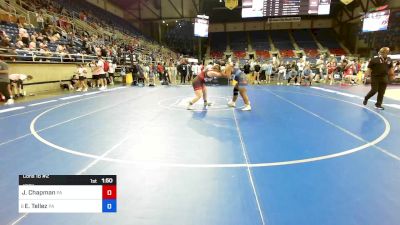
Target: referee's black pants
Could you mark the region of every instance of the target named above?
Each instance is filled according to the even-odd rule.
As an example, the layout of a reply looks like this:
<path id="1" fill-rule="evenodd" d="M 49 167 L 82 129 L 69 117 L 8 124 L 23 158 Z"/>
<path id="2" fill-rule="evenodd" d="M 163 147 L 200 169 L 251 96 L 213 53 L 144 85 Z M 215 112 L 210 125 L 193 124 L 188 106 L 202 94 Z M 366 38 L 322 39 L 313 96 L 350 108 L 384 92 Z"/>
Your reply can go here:
<path id="1" fill-rule="evenodd" d="M 376 106 L 382 106 L 383 99 L 388 82 L 388 78 L 386 77 L 371 77 L 371 89 L 367 95 L 365 97 L 366 100 L 370 99 L 373 96 L 378 92 L 377 101 L 375 105 Z"/>
<path id="2" fill-rule="evenodd" d="M 184 84 L 186 83 L 186 73 L 181 73 L 181 82 L 179 83 Z"/>

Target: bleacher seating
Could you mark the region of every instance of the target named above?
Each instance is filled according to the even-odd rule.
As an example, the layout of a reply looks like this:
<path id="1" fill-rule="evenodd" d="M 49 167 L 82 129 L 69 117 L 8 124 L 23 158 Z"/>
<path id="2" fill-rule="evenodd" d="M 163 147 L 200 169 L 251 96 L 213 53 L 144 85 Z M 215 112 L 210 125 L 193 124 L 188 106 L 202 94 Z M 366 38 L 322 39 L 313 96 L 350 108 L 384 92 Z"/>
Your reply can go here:
<path id="1" fill-rule="evenodd" d="M 331 49 L 338 49 L 342 47 L 340 45 L 336 38 L 336 34 L 334 30 L 330 29 L 315 29 L 317 30 L 313 30 L 313 32 L 317 39 L 323 47 Z"/>
<path id="2" fill-rule="evenodd" d="M 19 29 L 17 24 L 13 23 L 7 23 L 3 21 L 0 25 L 0 30 L 4 30 L 11 40 L 11 46 L 15 46 L 19 36 Z M 38 56 L 42 56 L 39 52 L 33 53 L 32 52 L 27 50 L 28 49 L 17 49 L 16 53 L 18 57 L 16 58 L 17 60 L 28 61 L 32 61 L 34 55 Z M 47 46 L 51 52 L 55 52 L 58 45 L 67 45 L 69 44 L 68 40 L 62 37 L 61 38 L 61 39 L 57 41 L 47 43 Z M 75 48 L 71 48 L 70 54 L 71 53 L 77 53 L 81 46 L 76 44 Z M 30 36 L 35 32 L 38 32 L 38 30 L 34 28 L 27 28 L 27 31 Z M 58 61 L 60 59 L 53 59 Z"/>
<path id="3" fill-rule="evenodd" d="M 256 56 L 259 58 L 271 58 L 270 50 L 270 46 L 268 38 L 268 34 L 270 34 L 274 45 L 279 52 L 281 57 L 290 58 L 296 57 L 295 49 L 289 34 L 290 30 L 275 30 L 271 31 L 255 31 L 249 32 L 249 37 L 252 45 L 252 49 L 255 50 Z M 293 37 L 298 45 L 304 52 L 308 58 L 317 58 L 320 54 L 318 46 L 313 37 L 310 30 L 292 30 Z M 341 48 L 341 46 L 335 38 L 334 31 L 331 29 L 322 29 L 318 30 L 313 30 L 318 40 L 321 40 L 323 46 L 329 48 L 331 54 L 339 55 L 346 54 L 345 50 Z M 231 48 L 237 58 L 245 57 L 245 51 L 247 44 L 245 32 L 230 32 Z M 211 41 L 211 50 L 213 57 L 220 57 L 225 50 L 227 36 L 223 33 L 211 33 L 210 37 Z"/>
<path id="4" fill-rule="evenodd" d="M 313 32 L 317 39 L 323 47 L 328 48 L 331 54 L 338 55 L 344 55 L 347 53 L 346 52 L 341 46 L 337 40 L 335 31 L 331 29 L 315 29 L 317 30 L 313 30 Z"/>
<path id="5" fill-rule="evenodd" d="M 269 51 L 265 50 L 256 50 L 256 53 L 257 57 L 261 58 L 262 59 L 270 58 L 271 56 Z"/>
<path id="6" fill-rule="evenodd" d="M 214 32 L 216 33 L 211 33 L 209 34 L 211 51 L 214 52 L 212 51 L 222 52 L 226 51 L 227 41 L 227 36 L 225 32 Z"/>
<path id="7" fill-rule="evenodd" d="M 312 35 L 309 30 L 304 29 L 300 29 L 298 30 L 294 30 L 293 29 L 292 34 L 299 48 L 304 49 L 318 49 L 318 47 L 312 36 Z"/>
<path id="8" fill-rule="evenodd" d="M 244 51 L 233 51 L 234 56 L 237 58 L 242 59 L 246 57 L 246 52 Z"/>
<path id="9" fill-rule="evenodd" d="M 286 58 L 290 58 L 295 57 L 295 54 L 293 50 L 280 50 L 280 56 Z"/>
<path id="10" fill-rule="evenodd" d="M 289 34 L 287 30 L 274 30 L 270 32 L 271 38 L 276 48 L 280 50 L 290 50 L 294 49 L 294 47 L 291 41 Z"/>
<path id="11" fill-rule="evenodd" d="M 254 32 L 250 32 L 250 37 L 252 44 L 252 48 L 255 50 L 264 50 L 269 51 L 270 49 L 270 45 L 268 39 L 268 33 L 265 31 L 252 31 Z"/>
<path id="12" fill-rule="evenodd" d="M 219 59 L 223 58 L 223 52 L 217 51 L 211 51 L 210 54 L 211 58 Z"/>
<path id="13" fill-rule="evenodd" d="M 333 49 L 329 49 L 330 54 L 337 55 L 337 56 L 346 55 L 346 51 L 344 49 L 340 48 L 331 48 Z"/>
<path id="14" fill-rule="evenodd" d="M 283 63 L 283 64 L 292 63 L 294 61 L 298 60 L 298 58 L 294 57 L 284 57 L 286 58 L 281 58 L 281 59 Z"/>
<path id="15" fill-rule="evenodd" d="M 319 53 L 318 49 L 304 49 L 304 51 L 307 57 L 311 57 L 313 58 L 317 57 L 320 53 Z"/>
<path id="16" fill-rule="evenodd" d="M 244 51 L 246 50 L 248 46 L 247 39 L 247 34 L 244 32 L 231 32 L 229 33 L 230 41 L 230 46 L 233 51 Z"/>
<path id="17" fill-rule="evenodd" d="M 90 13 L 96 17 L 88 17 L 88 20 L 92 22 L 97 22 L 101 21 L 105 22 L 108 26 L 116 28 L 128 34 L 138 36 L 146 37 L 127 21 L 111 13 L 92 4 L 86 1 L 59 0 L 57 0 L 58 3 L 66 8 L 70 13 L 74 12 L 78 15 L 80 11 L 84 10 Z"/>

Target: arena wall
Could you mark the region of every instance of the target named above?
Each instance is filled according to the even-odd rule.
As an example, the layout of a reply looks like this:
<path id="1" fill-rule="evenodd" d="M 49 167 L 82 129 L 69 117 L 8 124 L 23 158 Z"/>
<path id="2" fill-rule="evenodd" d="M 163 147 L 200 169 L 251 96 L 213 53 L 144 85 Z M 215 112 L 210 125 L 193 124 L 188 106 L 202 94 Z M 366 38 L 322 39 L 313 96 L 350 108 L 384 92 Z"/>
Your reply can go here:
<path id="1" fill-rule="evenodd" d="M 109 12 L 113 13 L 113 14 L 118 16 L 122 18 L 124 18 L 124 10 L 122 9 L 118 6 L 111 2 L 107 0 L 88 0 L 86 1 Z"/>
<path id="2" fill-rule="evenodd" d="M 56 90 L 60 89 L 59 82 L 60 80 L 68 82 L 77 69 L 76 64 L 70 63 L 12 63 L 8 63 L 9 67 L 9 74 L 26 74 L 31 75 L 35 78 L 33 80 L 24 82 L 24 83 L 29 85 L 24 86 L 24 90 L 28 93 L 35 93 L 48 91 L 52 90 Z M 87 68 L 88 72 L 88 77 L 91 77 L 91 73 L 89 68 Z"/>

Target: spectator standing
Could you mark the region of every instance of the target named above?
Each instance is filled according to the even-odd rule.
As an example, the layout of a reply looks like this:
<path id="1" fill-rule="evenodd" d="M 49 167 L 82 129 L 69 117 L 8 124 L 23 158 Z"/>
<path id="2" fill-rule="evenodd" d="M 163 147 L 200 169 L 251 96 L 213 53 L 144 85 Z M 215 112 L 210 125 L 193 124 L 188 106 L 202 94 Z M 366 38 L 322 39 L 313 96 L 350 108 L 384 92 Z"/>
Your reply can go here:
<path id="1" fill-rule="evenodd" d="M 179 83 L 184 84 L 186 83 L 186 78 L 188 71 L 186 62 L 183 59 L 178 67 L 178 70 L 181 76 L 181 82 Z"/>
<path id="2" fill-rule="evenodd" d="M 3 96 L 4 95 L 6 101 L 5 105 L 10 105 L 14 104 L 14 102 L 11 90 L 10 83 L 8 67 L 7 63 L 6 63 L 0 59 L 0 92 Z"/>
<path id="3" fill-rule="evenodd" d="M 26 80 L 30 80 L 34 78 L 30 75 L 20 74 L 10 74 L 9 77 L 10 81 L 12 85 L 10 86 L 14 86 L 15 83 L 15 87 L 13 88 L 14 87 L 10 87 L 15 90 L 14 93 L 15 93 L 14 96 L 18 96 L 21 97 L 25 96 L 25 93 L 23 89 L 23 82 Z"/>
<path id="4" fill-rule="evenodd" d="M 39 27 L 40 31 L 44 29 L 44 18 L 42 12 L 38 11 L 40 12 L 36 13 L 36 20 L 38 24 L 38 29 Z"/>
<path id="5" fill-rule="evenodd" d="M 77 91 L 81 91 L 86 92 L 88 90 L 87 81 L 87 72 L 86 68 L 84 68 L 83 64 L 79 64 L 77 65 L 78 81 L 78 87 Z"/>
<path id="6" fill-rule="evenodd" d="M 260 73 L 261 67 L 258 61 L 255 61 L 254 64 L 254 74 L 255 78 L 254 83 L 260 84 Z"/>

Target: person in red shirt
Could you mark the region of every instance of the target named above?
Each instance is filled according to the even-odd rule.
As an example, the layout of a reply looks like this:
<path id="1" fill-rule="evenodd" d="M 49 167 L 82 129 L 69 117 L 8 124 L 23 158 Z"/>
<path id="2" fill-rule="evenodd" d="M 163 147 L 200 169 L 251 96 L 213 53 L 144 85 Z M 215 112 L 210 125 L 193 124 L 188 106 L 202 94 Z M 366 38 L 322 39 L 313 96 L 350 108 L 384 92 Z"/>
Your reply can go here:
<path id="1" fill-rule="evenodd" d="M 336 58 L 332 58 L 330 62 L 326 64 L 327 70 L 327 78 L 325 80 L 326 84 L 327 83 L 329 79 L 330 81 L 330 85 L 332 85 L 334 80 L 334 74 L 336 70 L 337 66 Z"/>
<path id="2" fill-rule="evenodd" d="M 357 76 L 353 74 L 355 70 L 353 62 L 348 62 L 347 60 L 343 60 L 342 64 L 343 72 L 343 77 L 345 81 L 349 81 L 352 84 L 356 84 L 356 82 Z"/>
<path id="3" fill-rule="evenodd" d="M 164 77 L 164 68 L 162 64 L 160 63 L 158 63 L 157 67 L 157 71 L 159 75 L 159 80 L 162 80 Z"/>
<path id="4" fill-rule="evenodd" d="M 188 110 L 192 110 L 194 109 L 193 105 L 202 97 L 203 97 L 204 103 L 204 107 L 211 106 L 211 103 L 207 101 L 207 89 L 205 84 L 205 80 L 208 78 L 217 77 L 226 77 L 230 76 L 230 73 L 226 72 L 224 72 L 229 70 L 230 66 L 228 65 L 225 71 L 221 71 L 220 65 L 215 65 L 208 69 L 203 70 L 193 79 L 192 84 L 195 94 L 195 96 L 189 103 L 187 107 Z"/>

